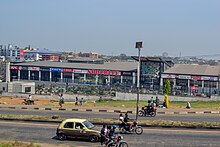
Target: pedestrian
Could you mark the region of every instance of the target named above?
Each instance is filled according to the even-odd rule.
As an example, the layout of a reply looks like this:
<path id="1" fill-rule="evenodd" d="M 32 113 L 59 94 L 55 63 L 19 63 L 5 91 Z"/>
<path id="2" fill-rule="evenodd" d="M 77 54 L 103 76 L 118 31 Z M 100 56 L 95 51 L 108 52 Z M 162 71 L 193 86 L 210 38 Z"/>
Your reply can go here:
<path id="1" fill-rule="evenodd" d="M 80 105 L 82 106 L 84 99 L 82 97 L 80 100 Z"/>
<path id="2" fill-rule="evenodd" d="M 158 97 L 156 95 L 156 106 L 157 108 L 160 104 L 160 101 Z"/>
<path id="3" fill-rule="evenodd" d="M 75 105 L 78 105 L 78 97 L 76 97 L 75 100 Z"/>
<path id="4" fill-rule="evenodd" d="M 187 102 L 186 109 L 190 109 L 191 107 L 191 106 L 190 102 Z"/>
<path id="5" fill-rule="evenodd" d="M 105 125 L 104 124 L 101 130 L 101 139 L 100 140 L 102 146 L 104 144 L 106 140 L 107 130 Z"/>
<path id="6" fill-rule="evenodd" d="M 62 93 L 60 96 L 59 102 L 60 108 L 62 108 L 62 104 L 64 104 L 64 98 Z"/>

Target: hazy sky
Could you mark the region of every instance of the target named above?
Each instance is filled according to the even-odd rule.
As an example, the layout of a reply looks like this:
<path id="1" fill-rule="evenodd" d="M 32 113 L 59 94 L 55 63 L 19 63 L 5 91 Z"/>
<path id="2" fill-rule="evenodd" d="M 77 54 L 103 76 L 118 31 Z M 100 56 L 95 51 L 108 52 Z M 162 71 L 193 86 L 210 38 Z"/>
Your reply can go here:
<path id="1" fill-rule="evenodd" d="M 179 56 L 180 52 L 182 56 L 191 55 L 216 54 L 220 54 L 220 0 L 0 0 L 0 44 L 6 45 L 11 43 L 20 47 L 24 47 L 30 45 L 33 47 L 46 48 L 59 51 L 86 52 L 96 52 L 107 55 L 118 55 L 122 53 L 129 55 L 137 55 L 137 49 L 134 48 L 135 42 L 141 40 L 144 44 L 144 47 L 140 54 L 144 56 L 161 55 L 165 52 L 172 56 Z"/>

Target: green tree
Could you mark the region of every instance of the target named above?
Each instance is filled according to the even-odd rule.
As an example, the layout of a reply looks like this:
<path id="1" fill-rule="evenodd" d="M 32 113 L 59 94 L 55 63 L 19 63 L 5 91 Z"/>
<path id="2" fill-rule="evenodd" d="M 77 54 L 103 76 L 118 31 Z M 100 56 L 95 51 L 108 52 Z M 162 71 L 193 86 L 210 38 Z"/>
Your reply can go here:
<path id="1" fill-rule="evenodd" d="M 164 93 L 167 95 L 169 95 L 170 91 L 170 80 L 167 80 L 165 85 L 164 88 Z"/>

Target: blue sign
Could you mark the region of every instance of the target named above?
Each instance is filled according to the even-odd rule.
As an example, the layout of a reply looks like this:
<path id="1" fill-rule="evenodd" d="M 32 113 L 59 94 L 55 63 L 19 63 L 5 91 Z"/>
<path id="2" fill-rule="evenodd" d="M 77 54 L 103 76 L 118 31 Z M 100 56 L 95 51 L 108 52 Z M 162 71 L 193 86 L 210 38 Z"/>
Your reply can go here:
<path id="1" fill-rule="evenodd" d="M 62 69 L 60 68 L 50 68 L 50 71 L 53 72 L 62 72 Z"/>

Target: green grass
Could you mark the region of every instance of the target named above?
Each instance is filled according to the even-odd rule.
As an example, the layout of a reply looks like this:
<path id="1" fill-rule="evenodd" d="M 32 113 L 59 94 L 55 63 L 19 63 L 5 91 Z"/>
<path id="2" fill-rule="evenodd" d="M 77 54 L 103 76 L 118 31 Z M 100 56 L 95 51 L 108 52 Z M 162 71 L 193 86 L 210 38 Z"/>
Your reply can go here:
<path id="1" fill-rule="evenodd" d="M 162 120 L 140 120 L 139 123 L 141 125 L 152 125 L 160 127 L 161 126 L 165 126 L 182 127 L 220 127 L 220 122 L 192 122 L 180 121 Z M 41 116 L 33 115 L 35 116 L 29 115 L 14 115 L 2 114 L 1 113 L 0 118 L 12 118 L 20 120 L 24 119 L 35 120 L 55 120 L 50 118 L 52 117 L 47 116 Z M 118 123 L 118 119 L 112 119 L 94 118 L 86 118 L 87 119 L 93 123 L 110 124 L 116 124 Z M 67 119 L 65 118 L 58 117 L 58 119 L 54 119 L 60 121 Z M 82 117 L 80 118 L 84 118 L 85 117 Z M 117 113 L 116 115 L 118 115 Z"/>
<path id="2" fill-rule="evenodd" d="M 102 102 L 96 101 L 95 103 L 93 102 L 88 102 L 83 105 L 85 106 L 96 106 L 111 107 L 128 108 L 136 108 L 136 100 L 129 100 L 131 101 L 125 100 L 107 100 L 105 101 L 100 101 Z M 206 101 L 208 102 L 202 101 L 197 101 L 193 102 L 190 102 L 192 108 L 220 108 L 220 101 Z M 170 108 L 185 108 L 186 106 L 186 102 L 180 101 L 171 101 L 170 104 Z M 139 105 L 142 106 L 143 106 L 147 105 L 147 101 L 140 101 Z"/>
<path id="3" fill-rule="evenodd" d="M 16 142 L 12 142 L 0 143 L 0 147 L 41 147 L 38 145 L 36 145 L 32 143 L 26 143 L 20 142 L 14 141 Z"/>

